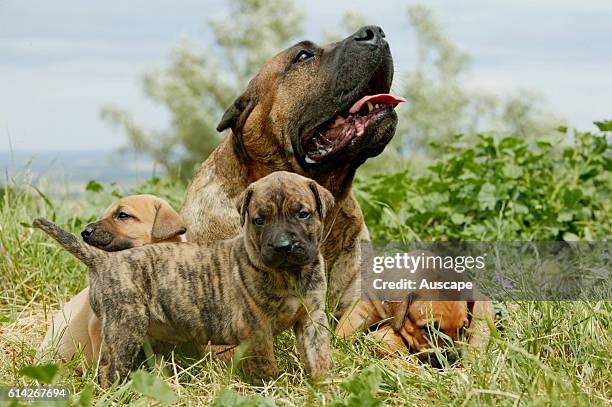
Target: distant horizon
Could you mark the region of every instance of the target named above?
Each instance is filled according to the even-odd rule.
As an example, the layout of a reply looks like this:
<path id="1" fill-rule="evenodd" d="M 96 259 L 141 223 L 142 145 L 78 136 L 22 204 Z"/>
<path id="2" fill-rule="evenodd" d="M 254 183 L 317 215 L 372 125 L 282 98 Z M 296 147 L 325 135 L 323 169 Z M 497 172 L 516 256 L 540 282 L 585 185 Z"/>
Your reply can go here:
<path id="1" fill-rule="evenodd" d="M 132 152 L 118 153 L 115 148 L 102 149 L 77 150 L 69 151 L 41 151 L 37 152 L 17 151 L 0 151 L 0 185 L 4 185 L 10 180 L 23 178 L 37 183 L 42 179 L 60 181 L 58 187 L 62 191 L 66 183 L 71 184 L 78 190 L 84 191 L 84 186 L 88 181 L 93 180 L 103 183 L 119 182 L 123 184 L 136 183 L 150 179 L 152 175 L 162 175 L 166 171 L 147 156 L 138 152 Z"/>

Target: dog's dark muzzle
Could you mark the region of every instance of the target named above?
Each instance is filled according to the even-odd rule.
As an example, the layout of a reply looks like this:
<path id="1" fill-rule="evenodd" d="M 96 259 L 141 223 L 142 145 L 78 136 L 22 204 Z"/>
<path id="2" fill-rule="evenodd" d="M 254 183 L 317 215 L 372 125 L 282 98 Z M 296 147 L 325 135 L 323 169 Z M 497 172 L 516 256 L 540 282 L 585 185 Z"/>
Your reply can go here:
<path id="1" fill-rule="evenodd" d="M 86 243 L 93 246 L 106 251 L 118 251 L 128 249 L 133 247 L 133 242 L 126 239 L 115 239 L 115 236 L 100 226 L 99 222 L 95 222 L 87 225 L 81 232 L 81 236 Z"/>
<path id="2" fill-rule="evenodd" d="M 309 243 L 300 238 L 294 233 L 286 231 L 280 232 L 272 232 L 266 243 L 262 245 L 261 253 L 263 261 L 268 267 L 275 268 L 285 266 L 302 266 L 311 263 L 313 259 L 312 251 Z"/>
<path id="3" fill-rule="evenodd" d="M 89 224 L 82 230 L 81 235 L 84 241 L 89 244 L 98 247 L 104 247 L 112 242 L 113 238 L 112 234 L 99 227 L 98 222 L 94 222 Z"/>

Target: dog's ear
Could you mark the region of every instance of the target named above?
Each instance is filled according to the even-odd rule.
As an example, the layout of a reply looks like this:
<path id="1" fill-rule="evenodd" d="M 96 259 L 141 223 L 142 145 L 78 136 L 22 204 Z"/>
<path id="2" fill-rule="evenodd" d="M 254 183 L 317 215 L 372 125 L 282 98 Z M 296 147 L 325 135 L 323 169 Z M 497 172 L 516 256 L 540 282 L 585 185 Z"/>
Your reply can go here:
<path id="1" fill-rule="evenodd" d="M 249 187 L 240 194 L 236 203 L 236 208 L 240 215 L 240 222 L 242 228 L 245 222 L 247 210 L 249 204 L 253 194 L 253 190 Z"/>
<path id="2" fill-rule="evenodd" d="M 468 320 L 470 324 L 471 324 L 474 312 L 475 301 L 467 301 L 468 315 Z"/>
<path id="3" fill-rule="evenodd" d="M 244 162 L 248 162 L 248 156 L 246 152 L 242 135 L 242 129 L 246 121 L 256 104 L 254 100 L 247 89 L 247 91 L 235 100 L 229 108 L 225 112 L 216 129 L 216 130 L 220 132 L 230 128 L 232 131 L 232 145 L 235 152 L 239 158 Z"/>
<path id="4" fill-rule="evenodd" d="M 336 202 L 331 192 L 314 181 L 310 181 L 309 186 L 314 195 L 317 208 L 321 220 L 324 220 L 327 215 Z"/>
<path id="5" fill-rule="evenodd" d="M 401 302 L 397 308 L 392 320 L 391 323 L 392 328 L 397 332 L 399 332 L 403 326 L 405 319 L 408 317 L 410 305 L 415 301 L 417 296 L 415 292 L 410 292 L 405 300 Z"/>
<path id="6" fill-rule="evenodd" d="M 161 203 L 157 205 L 157 210 L 152 229 L 152 240 L 155 242 L 163 241 L 182 234 L 186 233 L 186 226 L 178 213 L 169 205 L 165 203 Z"/>

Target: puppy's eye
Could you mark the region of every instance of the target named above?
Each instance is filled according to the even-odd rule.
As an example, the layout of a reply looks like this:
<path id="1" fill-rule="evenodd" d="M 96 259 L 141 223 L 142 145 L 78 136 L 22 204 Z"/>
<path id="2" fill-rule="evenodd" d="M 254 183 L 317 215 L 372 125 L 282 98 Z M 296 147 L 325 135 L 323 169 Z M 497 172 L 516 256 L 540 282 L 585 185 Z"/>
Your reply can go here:
<path id="1" fill-rule="evenodd" d="M 297 217 L 301 220 L 306 220 L 310 218 L 311 217 L 311 213 L 309 211 L 305 210 L 301 210 L 297 213 Z"/>
<path id="2" fill-rule="evenodd" d="M 305 62 L 313 58 L 314 58 L 315 55 L 311 52 L 305 50 L 301 50 L 296 56 L 293 62 L 294 64 L 298 63 Z"/>
<path id="3" fill-rule="evenodd" d="M 262 217 L 257 217 L 253 219 L 253 224 L 255 224 L 257 226 L 263 226 L 265 223 L 265 219 Z"/>
<path id="4" fill-rule="evenodd" d="M 122 211 L 117 214 L 117 218 L 123 220 L 130 218 L 131 218 L 131 215 L 130 215 L 125 212 Z"/>

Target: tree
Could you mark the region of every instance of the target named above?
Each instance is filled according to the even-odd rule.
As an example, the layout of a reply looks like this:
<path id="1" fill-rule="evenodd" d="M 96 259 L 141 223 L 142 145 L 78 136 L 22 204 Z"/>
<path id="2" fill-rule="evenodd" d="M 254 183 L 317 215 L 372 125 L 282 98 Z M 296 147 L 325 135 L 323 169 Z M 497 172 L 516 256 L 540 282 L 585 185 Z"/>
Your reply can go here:
<path id="1" fill-rule="evenodd" d="M 301 33 L 300 21 L 302 16 L 291 0 L 232 0 L 230 16 L 211 20 L 209 24 L 213 32 L 217 47 L 213 50 L 204 50 L 187 41 L 183 42 L 172 51 L 169 65 L 146 73 L 143 80 L 144 95 L 167 108 L 171 115 L 170 128 L 148 132 L 135 123 L 128 112 L 115 106 L 104 106 L 100 117 L 126 132 L 130 148 L 145 153 L 164 168 L 170 176 L 187 179 L 216 146 L 222 137 L 215 129 L 218 122 L 224 111 L 246 86 L 248 81 L 271 56 L 295 40 Z"/>
<path id="2" fill-rule="evenodd" d="M 469 72 L 470 55 L 450 40 L 430 9 L 421 5 L 408 7 L 408 17 L 417 37 L 417 60 L 415 68 L 404 74 L 403 94 L 408 100 L 407 106 L 401 110 L 400 127 L 394 140 L 394 145 L 403 156 L 413 155 L 421 151 L 428 155 L 434 153 L 428 147 L 431 142 L 443 143 L 449 141 L 457 133 L 474 134 L 483 130 L 504 133 L 511 133 L 526 138 L 548 134 L 558 127 L 561 119 L 547 108 L 542 96 L 532 91 L 518 91 L 506 99 L 494 93 L 466 85 L 466 78 Z"/>

